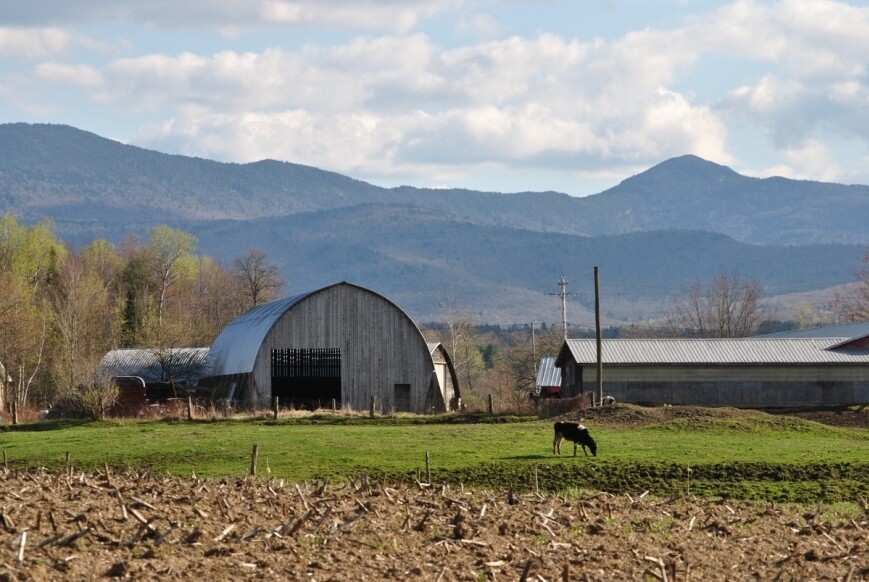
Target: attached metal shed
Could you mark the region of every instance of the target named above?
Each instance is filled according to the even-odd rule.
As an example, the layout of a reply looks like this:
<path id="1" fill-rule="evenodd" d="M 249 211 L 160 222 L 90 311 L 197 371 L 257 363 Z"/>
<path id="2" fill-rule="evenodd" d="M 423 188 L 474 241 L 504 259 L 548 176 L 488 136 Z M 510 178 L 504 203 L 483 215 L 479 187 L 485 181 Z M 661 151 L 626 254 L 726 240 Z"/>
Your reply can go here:
<path id="1" fill-rule="evenodd" d="M 540 359 L 535 384 L 535 391 L 531 396 L 537 398 L 559 398 L 561 391 L 561 369 L 556 366 L 556 357 L 552 356 L 548 356 Z"/>
<path id="2" fill-rule="evenodd" d="M 621 402 L 759 408 L 814 406 L 839 406 L 869 403 L 869 338 L 769 338 L 733 339 L 604 339 L 602 347 L 604 393 Z M 597 357 L 595 340 L 578 340 L 564 341 L 556 363 L 562 370 L 562 396 L 567 397 L 597 390 Z"/>
<path id="3" fill-rule="evenodd" d="M 279 404 L 303 407 L 329 406 L 333 400 L 339 408 L 368 409 L 372 395 L 379 409 L 421 413 L 446 410 L 452 400 L 460 397 L 458 381 L 451 360 L 441 344 L 428 344 L 416 324 L 397 305 L 375 292 L 344 281 L 315 291 L 277 300 L 257 307 L 239 316 L 224 329 L 212 345 L 209 357 L 209 376 L 201 382 L 212 388 L 218 397 L 234 401 L 245 407 L 270 406 L 273 397 L 279 397 Z"/>
<path id="4" fill-rule="evenodd" d="M 856 338 L 869 336 L 869 321 L 863 321 L 799 329 L 754 336 L 755 338 L 770 339 L 793 338 L 834 338 L 839 337 Z"/>
<path id="5" fill-rule="evenodd" d="M 112 350 L 103 356 L 97 369 L 96 378 L 104 381 L 113 377 L 134 376 L 142 377 L 146 384 L 157 383 L 174 383 L 191 386 L 196 385 L 201 377 L 205 374 L 209 348 L 167 348 L 163 349 L 122 349 Z"/>
<path id="6" fill-rule="evenodd" d="M 113 380 L 119 389 L 119 400 L 114 412 L 118 414 L 136 414 L 143 406 L 150 405 L 163 404 L 173 399 L 196 395 L 196 388 L 206 369 L 209 348 L 167 348 L 165 349 L 125 349 L 113 350 L 104 355 L 97 370 L 95 380 L 100 381 Z"/>

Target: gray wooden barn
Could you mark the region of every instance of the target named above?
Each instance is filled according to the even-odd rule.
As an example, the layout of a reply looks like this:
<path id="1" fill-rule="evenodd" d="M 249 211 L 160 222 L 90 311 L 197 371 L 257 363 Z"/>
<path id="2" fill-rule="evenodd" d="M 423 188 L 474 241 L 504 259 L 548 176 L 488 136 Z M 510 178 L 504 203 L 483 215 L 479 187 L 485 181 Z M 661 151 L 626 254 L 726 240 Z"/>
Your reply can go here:
<path id="1" fill-rule="evenodd" d="M 851 337 L 762 337 L 738 339 L 609 339 L 602 342 L 603 382 L 604 395 L 612 396 L 619 402 L 655 405 L 671 404 L 677 405 L 724 406 L 748 408 L 830 407 L 869 403 L 869 336 Z M 562 397 L 572 397 L 584 392 L 598 393 L 596 340 L 570 339 L 563 343 L 556 364 L 562 371 Z"/>
<path id="2" fill-rule="evenodd" d="M 227 326 L 216 339 L 210 350 L 208 377 L 201 382 L 212 388 L 218 396 L 250 408 L 268 406 L 276 396 L 281 406 L 329 407 L 334 399 L 337 407 L 367 410 L 374 395 L 377 408 L 382 411 L 439 412 L 451 408 L 461 395 L 451 357 L 440 343 L 427 343 L 417 325 L 395 304 L 378 293 L 347 282 L 341 282 L 321 289 L 261 305 L 241 315 Z"/>

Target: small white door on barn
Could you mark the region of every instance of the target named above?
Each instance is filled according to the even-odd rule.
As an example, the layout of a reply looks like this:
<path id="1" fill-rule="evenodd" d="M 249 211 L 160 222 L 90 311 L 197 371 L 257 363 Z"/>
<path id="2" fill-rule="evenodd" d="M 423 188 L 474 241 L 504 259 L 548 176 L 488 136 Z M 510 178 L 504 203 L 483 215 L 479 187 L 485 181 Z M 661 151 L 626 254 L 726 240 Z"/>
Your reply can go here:
<path id="1" fill-rule="evenodd" d="M 435 372 L 438 382 L 439 388 L 443 396 L 447 402 L 453 396 L 446 393 L 446 381 L 447 367 L 445 363 L 435 363 Z"/>

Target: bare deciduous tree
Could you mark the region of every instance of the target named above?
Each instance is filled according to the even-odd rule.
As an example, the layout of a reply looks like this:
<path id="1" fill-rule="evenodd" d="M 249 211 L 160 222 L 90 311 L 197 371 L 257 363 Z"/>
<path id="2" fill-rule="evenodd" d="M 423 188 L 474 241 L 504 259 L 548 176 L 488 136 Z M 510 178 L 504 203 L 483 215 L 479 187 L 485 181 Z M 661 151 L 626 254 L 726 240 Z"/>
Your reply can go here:
<path id="1" fill-rule="evenodd" d="M 181 293 L 187 309 L 177 315 L 184 320 L 190 331 L 187 345 L 196 346 L 210 345 L 225 326 L 246 309 L 246 300 L 243 289 L 234 274 L 210 257 L 199 257 L 196 262 L 192 276 Z"/>
<path id="2" fill-rule="evenodd" d="M 277 265 L 268 260 L 264 251 L 252 248 L 243 255 L 235 259 L 234 264 L 236 276 L 243 289 L 248 302 L 248 307 L 251 308 L 279 297 L 286 284 L 285 280 L 281 277 Z"/>
<path id="3" fill-rule="evenodd" d="M 677 299 L 668 320 L 669 328 L 677 335 L 689 335 L 694 337 L 711 338 L 717 337 L 726 338 L 747 337 L 755 334 L 766 315 L 762 304 L 763 290 L 759 282 L 755 280 L 743 281 L 738 273 L 723 273 L 715 277 L 709 289 L 698 283 L 692 284 L 681 298 Z"/>
<path id="4" fill-rule="evenodd" d="M 446 346 L 453 360 L 454 366 L 463 390 L 473 391 L 477 380 L 485 368 L 485 364 L 475 335 L 473 315 L 460 308 L 454 300 L 448 299 L 441 303 L 440 307 L 442 311 L 441 322 L 443 326 L 441 332 L 441 340 Z"/>
<path id="5" fill-rule="evenodd" d="M 54 330 L 54 356 L 51 361 L 51 372 L 58 387 L 62 390 L 91 382 L 101 357 L 115 343 L 108 292 L 101 275 L 71 251 L 59 273 L 50 295 Z"/>
<path id="6" fill-rule="evenodd" d="M 855 281 L 835 293 L 829 309 L 842 321 L 849 322 L 869 321 L 869 249 L 864 255 L 862 268 L 855 274 Z"/>

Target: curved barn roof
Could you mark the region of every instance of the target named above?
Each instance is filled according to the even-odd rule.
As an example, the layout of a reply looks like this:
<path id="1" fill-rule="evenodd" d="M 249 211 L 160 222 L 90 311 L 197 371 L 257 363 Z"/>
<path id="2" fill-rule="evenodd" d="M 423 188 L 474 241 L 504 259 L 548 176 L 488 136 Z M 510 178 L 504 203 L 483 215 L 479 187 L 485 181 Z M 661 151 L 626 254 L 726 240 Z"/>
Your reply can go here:
<path id="1" fill-rule="evenodd" d="M 249 373 L 254 366 L 259 349 L 269 332 L 281 317 L 306 298 L 340 285 L 347 285 L 378 296 L 393 306 L 412 323 L 410 317 L 390 300 L 371 290 L 346 282 L 340 282 L 314 291 L 272 301 L 254 308 L 244 313 L 231 322 L 219 335 L 212 346 L 209 357 L 211 375 L 218 376 Z"/>
<path id="2" fill-rule="evenodd" d="M 232 321 L 218 336 L 213 344 L 209 355 L 210 373 L 216 376 L 250 372 L 254 364 L 259 348 L 267 334 L 280 317 L 300 301 L 313 293 L 310 292 L 269 302 L 256 307 L 244 313 Z"/>
<path id="3" fill-rule="evenodd" d="M 121 376 L 139 376 L 147 382 L 163 382 L 169 380 L 168 375 L 172 375 L 174 379 L 183 383 L 194 384 L 205 374 L 209 348 L 169 348 L 165 349 L 121 349 L 113 350 L 104 355 L 100 362 L 96 376 L 98 378 L 105 378 Z"/>

